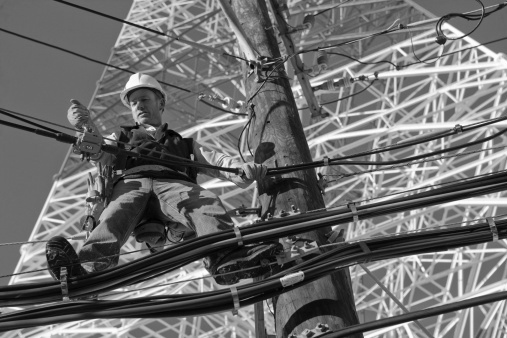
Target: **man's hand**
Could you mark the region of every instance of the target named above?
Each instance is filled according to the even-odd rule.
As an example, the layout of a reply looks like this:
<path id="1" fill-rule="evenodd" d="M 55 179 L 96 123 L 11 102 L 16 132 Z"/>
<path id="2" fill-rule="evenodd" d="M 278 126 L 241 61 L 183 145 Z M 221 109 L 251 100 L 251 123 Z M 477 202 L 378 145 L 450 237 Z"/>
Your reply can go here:
<path id="1" fill-rule="evenodd" d="M 67 115 L 68 120 L 76 129 L 81 130 L 85 127 L 92 128 L 92 131 L 96 129 L 90 117 L 90 113 L 88 109 L 77 100 L 75 99 L 70 99 L 71 105 L 68 110 Z"/>
<path id="2" fill-rule="evenodd" d="M 245 184 L 249 185 L 255 181 L 259 181 L 265 178 L 268 169 L 265 165 L 252 162 L 248 162 L 241 165 L 241 169 L 243 170 L 243 174 L 241 178 L 242 178 Z"/>

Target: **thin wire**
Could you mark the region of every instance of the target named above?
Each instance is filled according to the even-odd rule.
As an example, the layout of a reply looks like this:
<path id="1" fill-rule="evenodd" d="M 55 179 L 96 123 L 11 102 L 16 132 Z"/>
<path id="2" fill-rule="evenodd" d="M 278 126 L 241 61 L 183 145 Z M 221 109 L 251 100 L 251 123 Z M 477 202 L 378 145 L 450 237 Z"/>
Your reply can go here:
<path id="1" fill-rule="evenodd" d="M 507 36 L 504 36 L 506 37 L 496 39 L 491 41 L 473 46 L 468 47 L 455 51 L 441 54 L 440 56 L 436 57 L 432 57 L 428 59 L 424 60 L 427 61 L 437 58 L 437 59 L 443 57 L 448 56 L 466 51 L 468 50 L 477 48 L 483 46 L 487 46 L 487 45 L 502 41 L 507 40 Z M 423 61 L 419 61 L 421 62 L 416 62 L 398 66 L 399 68 L 403 68 L 411 66 L 420 63 L 427 63 Z"/>
<path id="2" fill-rule="evenodd" d="M 324 13 L 328 11 L 336 8 L 353 0 L 347 0 L 345 1 L 340 3 L 335 6 L 331 7 L 315 14 L 314 13 L 314 17 Z"/>
<path id="3" fill-rule="evenodd" d="M 365 240 L 376 239 L 387 239 L 397 237 L 401 235 L 416 233 L 421 233 L 430 231 L 447 229 L 452 228 L 459 229 L 468 226 L 468 224 L 485 221 L 486 217 L 465 221 L 452 223 L 444 225 L 431 226 L 424 228 L 417 229 L 411 230 L 401 231 L 386 235 L 374 235 L 363 239 L 355 240 L 352 238 L 348 240 L 342 242 L 338 242 L 319 245 L 319 248 L 336 247 L 344 244 L 357 243 Z M 507 214 L 502 214 L 491 217 L 496 219 L 507 216 Z"/>
<path id="4" fill-rule="evenodd" d="M 251 114 L 250 118 L 242 129 L 240 134 L 238 140 L 237 146 L 239 154 L 243 162 L 246 162 L 242 154 L 241 147 L 241 142 L 242 136 L 245 131 L 250 124 L 253 118 L 253 114 Z M 248 138 L 248 134 L 246 137 Z"/>
<path id="5" fill-rule="evenodd" d="M 140 25 L 134 23 L 126 20 L 121 19 L 117 17 L 100 12 L 95 10 L 62 0 L 53 0 L 55 1 L 91 13 L 128 25 L 162 36 L 168 37 L 186 44 L 199 45 L 203 49 L 207 49 L 208 51 L 215 48 L 189 41 L 183 40 L 177 36 L 172 36 L 163 32 Z M 243 61 L 248 62 L 248 60 L 238 56 L 227 53 L 223 50 L 215 52 L 220 55 L 236 58 Z"/>
<path id="6" fill-rule="evenodd" d="M 373 79 L 370 84 L 358 92 L 354 93 L 349 95 L 332 101 L 326 102 L 321 104 L 322 106 L 325 105 L 334 103 L 350 98 L 360 94 L 366 91 L 374 84 L 377 79 Z"/>
<path id="7" fill-rule="evenodd" d="M 374 83 L 378 79 L 373 79 L 371 83 L 367 86 L 361 90 L 355 93 L 353 93 L 347 96 L 331 101 L 323 103 L 320 105 L 322 106 L 338 102 L 355 96 L 360 94 L 368 90 Z M 310 108 L 308 107 L 301 107 L 303 108 L 298 108 L 298 110 L 302 110 Z"/>
<path id="8" fill-rule="evenodd" d="M 457 40 L 462 39 L 470 35 L 477 30 L 482 23 L 484 18 L 500 9 L 500 7 L 488 13 L 486 13 L 485 7 L 481 0 L 474 0 L 479 3 L 481 7 L 481 11 L 480 18 L 476 19 L 477 15 L 471 14 L 451 13 L 444 16 L 439 19 L 436 25 L 436 31 L 437 35 L 443 36 L 448 40 Z M 479 20 L 478 24 L 469 32 L 460 37 L 454 38 L 450 38 L 445 35 L 442 30 L 442 24 L 454 17 L 460 17 L 464 18 L 468 20 Z"/>
<path id="9" fill-rule="evenodd" d="M 84 59 L 101 65 L 119 70 L 131 74 L 135 74 L 135 72 L 125 68 L 120 67 L 104 62 L 85 56 L 82 54 L 75 52 L 47 43 L 17 33 L 1 28 L 0 27 L 0 31 L 31 41 L 52 48 L 65 52 Z M 165 82 L 166 81 L 156 80 L 160 83 L 164 85 L 184 91 L 189 93 L 198 94 L 188 89 L 183 88 L 176 85 Z"/>
<path id="10" fill-rule="evenodd" d="M 346 55 L 346 54 L 335 52 L 326 52 L 330 55 L 336 55 L 344 57 L 359 63 L 365 65 L 374 65 L 379 64 L 386 63 L 390 64 L 396 68 L 399 66 L 397 65 L 392 62 L 388 60 L 384 60 L 373 62 L 364 62 L 358 59 L 351 56 Z"/>
<path id="11" fill-rule="evenodd" d="M 408 32 L 409 32 L 411 43 L 412 48 L 412 52 L 414 56 L 418 61 L 418 63 L 424 63 L 428 65 L 430 65 L 437 62 L 442 56 L 445 53 L 441 53 L 437 58 L 436 56 L 436 60 L 430 63 L 427 62 L 420 59 L 417 55 L 415 51 L 415 46 L 414 46 L 412 33 L 409 27 L 407 27 Z"/>
<path id="12" fill-rule="evenodd" d="M 76 129 L 68 127 L 68 126 L 61 125 L 50 121 L 38 118 L 28 115 L 12 111 L 4 108 L 0 108 L 0 113 L 3 111 L 11 114 L 20 116 L 37 121 L 45 123 L 51 125 L 59 127 L 65 129 L 73 131 L 76 131 Z M 51 130 L 51 131 L 56 132 L 58 131 Z"/>
<path id="13" fill-rule="evenodd" d="M 230 111 L 214 105 L 208 102 L 203 99 L 201 99 L 197 102 L 205 103 L 204 104 L 214 109 L 230 114 L 240 116 L 248 116 L 248 114 L 242 113 L 238 113 Z"/>
<path id="14" fill-rule="evenodd" d="M 501 171 L 497 171 L 481 175 L 474 176 L 457 180 L 430 185 L 418 188 L 406 190 L 402 191 L 381 196 L 374 197 L 357 201 L 354 201 L 354 203 L 363 203 L 372 201 L 382 199 L 399 195 L 403 195 L 414 192 L 422 190 L 445 186 L 446 185 L 453 184 L 461 182 L 465 182 L 469 180 L 478 178 L 485 177 L 500 173 L 507 173 L 507 170 L 503 170 Z M 347 203 L 343 203 L 345 204 L 335 205 L 327 208 L 321 209 L 324 210 L 347 205 Z M 329 175 L 324 175 L 327 176 Z"/>
<path id="15" fill-rule="evenodd" d="M 493 150 L 498 150 L 507 148 L 507 146 L 498 146 L 500 147 L 495 147 L 482 149 L 473 151 L 460 153 L 451 155 L 443 155 L 443 156 L 426 159 L 418 160 L 397 165 L 393 165 L 388 167 L 383 168 L 379 168 L 363 171 L 356 172 L 347 174 L 327 175 L 328 176 L 339 176 L 339 178 L 332 181 L 328 181 L 328 183 L 334 182 L 344 178 L 368 173 L 384 171 L 413 165 L 418 164 L 440 160 L 445 159 L 463 156 L 469 155 L 477 153 L 482 152 Z"/>

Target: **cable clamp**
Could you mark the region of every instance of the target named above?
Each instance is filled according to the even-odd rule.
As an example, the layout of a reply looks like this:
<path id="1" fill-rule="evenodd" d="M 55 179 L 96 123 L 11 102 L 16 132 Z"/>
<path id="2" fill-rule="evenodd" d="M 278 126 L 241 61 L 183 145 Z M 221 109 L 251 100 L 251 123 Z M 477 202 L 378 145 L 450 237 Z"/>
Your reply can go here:
<path id="1" fill-rule="evenodd" d="M 78 136 L 77 141 L 73 146 L 73 153 L 77 154 L 86 153 L 89 155 L 98 154 L 101 152 L 102 136 L 96 133 L 90 132 L 86 130 Z"/>
<path id="2" fill-rule="evenodd" d="M 365 260 L 364 263 L 367 263 L 371 261 L 371 257 L 370 254 L 372 253 L 368 246 L 367 245 L 364 241 L 360 241 L 359 244 L 364 253 L 368 255 Z"/>
<path id="3" fill-rule="evenodd" d="M 324 155 L 323 160 L 325 166 L 329 166 L 330 165 L 329 163 L 329 159 L 326 155 L 325 157 Z"/>
<path id="4" fill-rule="evenodd" d="M 68 289 L 67 275 L 68 276 L 66 267 L 62 267 L 60 270 L 60 281 L 62 296 L 63 301 L 70 301 Z"/>
<path id="5" fill-rule="evenodd" d="M 284 265 L 284 264 L 306 256 L 310 256 L 313 257 L 318 255 L 322 253 L 319 246 L 316 241 L 306 241 L 297 239 L 299 240 L 293 241 L 289 240 L 288 242 L 293 242 L 289 251 L 284 251 L 276 255 L 277 264 Z"/>
<path id="6" fill-rule="evenodd" d="M 459 133 L 463 133 L 463 126 L 459 124 L 456 124 L 454 128 L 454 131 L 459 134 Z"/>
<path id="7" fill-rule="evenodd" d="M 298 272 L 286 275 L 286 276 L 280 278 L 280 281 L 283 287 L 286 287 L 291 286 L 295 284 L 304 280 L 304 272 L 302 271 L 298 271 Z"/>
<path id="8" fill-rule="evenodd" d="M 358 212 L 356 207 L 356 203 L 354 202 L 350 202 L 346 204 L 348 205 L 347 206 L 351 211 L 353 216 L 353 220 L 354 226 L 358 226 L 357 225 L 359 221 Z"/>
<path id="9" fill-rule="evenodd" d="M 236 238 L 238 242 L 238 246 L 244 246 L 243 239 L 240 231 L 238 227 L 235 227 L 233 228 L 236 236 Z"/>
<path id="10" fill-rule="evenodd" d="M 245 171 L 241 168 L 235 168 L 237 169 L 237 173 L 236 174 L 240 177 L 242 177 L 245 173 Z"/>
<path id="11" fill-rule="evenodd" d="M 238 311 L 240 307 L 239 295 L 238 294 L 237 288 L 233 286 L 233 287 L 230 288 L 233 300 L 234 308 L 231 313 L 235 316 L 239 315 L 238 314 Z"/>
<path id="12" fill-rule="evenodd" d="M 486 219 L 490 227 L 492 233 L 493 241 L 498 241 L 499 239 L 498 229 L 494 220 L 492 217 L 486 217 Z"/>

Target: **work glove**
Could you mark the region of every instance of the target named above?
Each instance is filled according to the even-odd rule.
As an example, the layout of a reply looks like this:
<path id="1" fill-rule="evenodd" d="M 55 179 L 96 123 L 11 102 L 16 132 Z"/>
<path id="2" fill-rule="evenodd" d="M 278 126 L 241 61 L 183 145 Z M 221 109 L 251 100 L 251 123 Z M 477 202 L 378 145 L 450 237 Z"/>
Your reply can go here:
<path id="1" fill-rule="evenodd" d="M 269 169 L 265 165 L 252 162 L 248 162 L 239 166 L 243 171 L 242 175 L 237 178 L 239 179 L 233 179 L 233 183 L 242 188 L 245 188 L 251 185 L 254 181 L 258 181 L 262 180 L 266 177 L 267 169 Z"/>
<path id="2" fill-rule="evenodd" d="M 91 120 L 90 113 L 88 109 L 76 99 L 70 99 L 71 105 L 68 110 L 67 115 L 68 120 L 76 129 L 81 130 L 85 127 L 91 128 L 93 132 L 97 130 L 94 124 Z"/>

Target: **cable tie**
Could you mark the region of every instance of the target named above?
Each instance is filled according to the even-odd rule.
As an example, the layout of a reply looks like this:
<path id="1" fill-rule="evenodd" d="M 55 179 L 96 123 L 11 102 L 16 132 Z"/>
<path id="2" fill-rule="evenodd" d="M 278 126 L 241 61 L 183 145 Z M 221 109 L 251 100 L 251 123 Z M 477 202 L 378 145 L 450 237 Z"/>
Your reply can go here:
<path id="1" fill-rule="evenodd" d="M 486 217 L 486 219 L 490 227 L 492 233 L 493 239 L 493 241 L 498 241 L 499 239 L 498 229 L 494 220 L 492 217 Z"/>
<path id="2" fill-rule="evenodd" d="M 242 236 L 240 231 L 238 227 L 235 227 L 233 228 L 236 236 L 236 238 L 238 242 L 238 246 L 242 246 L 244 245 Z"/>
<path id="3" fill-rule="evenodd" d="M 359 223 L 358 213 L 357 209 L 355 205 L 357 203 L 353 202 L 349 202 L 348 204 L 347 202 L 347 206 L 351 211 L 353 215 L 353 220 L 354 226 L 357 226 L 358 221 Z"/>
<path id="4" fill-rule="evenodd" d="M 303 271 L 299 271 L 291 274 L 289 274 L 280 278 L 280 281 L 283 287 L 285 287 L 293 285 L 304 280 L 304 273 Z"/>
<path id="5" fill-rule="evenodd" d="M 323 160 L 325 166 L 329 166 L 329 159 L 326 155 L 325 157 L 324 155 Z"/>
<path id="6" fill-rule="evenodd" d="M 459 133 L 463 133 L 463 126 L 459 124 L 456 124 L 454 128 L 454 131 L 459 134 Z"/>
<path id="7" fill-rule="evenodd" d="M 233 300 L 234 308 L 232 311 L 233 315 L 236 316 L 238 315 L 238 311 L 240 307 L 239 295 L 238 294 L 237 288 L 233 286 L 233 287 L 230 288 Z"/>
<path id="8" fill-rule="evenodd" d="M 70 301 L 68 289 L 67 274 L 67 269 L 66 267 L 62 267 L 60 271 L 60 286 L 61 284 L 62 297 L 63 301 Z"/>
<path id="9" fill-rule="evenodd" d="M 360 243 L 359 241 L 359 245 L 365 254 L 370 255 L 371 253 L 371 251 L 365 242 L 361 241 Z M 366 263 L 370 262 L 371 258 L 372 257 L 367 257 L 364 262 L 365 263 Z"/>

